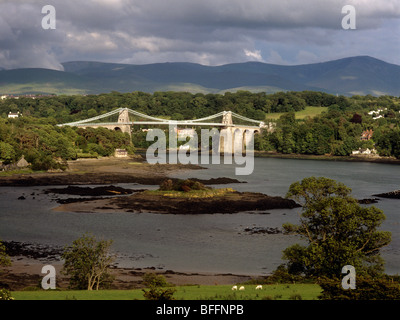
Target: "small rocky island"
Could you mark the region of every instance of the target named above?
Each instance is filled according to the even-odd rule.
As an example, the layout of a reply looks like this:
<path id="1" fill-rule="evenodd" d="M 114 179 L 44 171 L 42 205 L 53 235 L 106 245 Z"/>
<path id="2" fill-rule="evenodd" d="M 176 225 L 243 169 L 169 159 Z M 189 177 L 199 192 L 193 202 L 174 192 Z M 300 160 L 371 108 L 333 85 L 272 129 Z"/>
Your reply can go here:
<path id="1" fill-rule="evenodd" d="M 185 180 L 177 180 L 165 179 L 157 190 L 142 190 L 127 196 L 88 200 L 63 204 L 55 210 L 60 211 L 85 212 L 101 212 L 106 211 L 139 213 L 148 212 L 170 214 L 202 214 L 225 213 L 234 213 L 248 211 L 262 213 L 267 210 L 274 209 L 292 209 L 300 206 L 295 201 L 279 197 L 272 197 L 261 193 L 243 192 L 236 191 L 231 188 L 224 188 L 216 189 L 206 186 L 198 181 L 189 179 Z"/>

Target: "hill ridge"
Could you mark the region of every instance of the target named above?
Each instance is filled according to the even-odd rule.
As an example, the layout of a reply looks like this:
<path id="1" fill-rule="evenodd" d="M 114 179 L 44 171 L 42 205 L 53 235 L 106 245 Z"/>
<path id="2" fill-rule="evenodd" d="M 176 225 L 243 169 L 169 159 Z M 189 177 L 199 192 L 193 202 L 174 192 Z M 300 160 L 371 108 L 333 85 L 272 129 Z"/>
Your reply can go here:
<path id="1" fill-rule="evenodd" d="M 130 64 L 95 61 L 70 61 L 62 63 L 65 71 L 61 71 L 39 68 L 25 68 L 5 70 L 0 69 L 0 94 L 48 93 L 78 93 L 95 94 L 113 91 L 125 92 L 142 91 L 151 93 L 157 91 L 183 91 L 209 93 L 218 93 L 245 88 L 253 92 L 261 91 L 272 93 L 278 91 L 321 91 L 333 94 L 352 95 L 356 94 L 365 95 L 400 95 L 400 65 L 393 64 L 368 56 L 355 56 L 317 63 L 294 65 L 280 65 L 254 61 L 211 66 L 188 62 L 172 62 L 141 64 Z"/>

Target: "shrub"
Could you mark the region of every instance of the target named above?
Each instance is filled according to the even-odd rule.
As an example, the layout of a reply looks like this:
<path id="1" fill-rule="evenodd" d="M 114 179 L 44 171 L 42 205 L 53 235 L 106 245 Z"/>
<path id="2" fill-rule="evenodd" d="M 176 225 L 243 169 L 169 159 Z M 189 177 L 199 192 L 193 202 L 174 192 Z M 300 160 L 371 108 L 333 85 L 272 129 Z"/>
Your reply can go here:
<path id="1" fill-rule="evenodd" d="M 10 291 L 6 289 L 0 289 L 0 300 L 14 300 L 14 299 L 11 295 Z"/>
<path id="2" fill-rule="evenodd" d="M 207 190 L 207 186 L 206 188 L 202 183 L 188 179 L 186 180 L 182 180 L 180 179 L 174 182 L 170 179 L 166 179 L 168 180 L 164 180 L 160 186 L 159 190 L 164 191 L 179 191 L 188 192 L 192 190 Z"/>
<path id="3" fill-rule="evenodd" d="M 302 298 L 300 294 L 293 294 L 288 298 L 291 300 L 302 300 Z"/>
<path id="4" fill-rule="evenodd" d="M 163 289 L 158 287 L 152 287 L 147 291 L 143 289 L 144 294 L 144 298 L 147 300 L 174 300 L 173 295 L 175 293 L 176 289 L 172 288 L 167 289 Z"/>
<path id="5" fill-rule="evenodd" d="M 164 276 L 155 274 L 156 273 L 146 273 L 143 277 L 143 284 L 148 287 L 154 286 L 159 287 L 165 287 L 172 286 L 166 280 Z"/>
<path id="6" fill-rule="evenodd" d="M 356 281 L 356 289 L 348 289 L 346 290 L 342 288 L 341 280 L 337 278 L 325 278 L 321 279 L 319 284 L 322 288 L 322 292 L 318 299 L 325 300 L 400 300 L 400 286 L 398 281 L 394 281 L 394 279 L 390 279 L 386 276 L 375 278 L 368 276 L 357 276 Z"/>
<path id="7" fill-rule="evenodd" d="M 177 289 L 171 288 L 162 289 L 165 287 L 171 286 L 162 275 L 158 275 L 151 273 L 149 273 L 143 276 L 143 283 L 150 289 L 147 291 L 143 289 L 144 295 L 145 300 L 174 300 L 173 295 Z"/>
<path id="8" fill-rule="evenodd" d="M 299 275 L 297 275 L 291 274 L 285 265 L 280 265 L 272 274 L 269 278 L 268 276 L 268 282 L 271 283 L 289 283 L 304 282 L 305 278 Z"/>

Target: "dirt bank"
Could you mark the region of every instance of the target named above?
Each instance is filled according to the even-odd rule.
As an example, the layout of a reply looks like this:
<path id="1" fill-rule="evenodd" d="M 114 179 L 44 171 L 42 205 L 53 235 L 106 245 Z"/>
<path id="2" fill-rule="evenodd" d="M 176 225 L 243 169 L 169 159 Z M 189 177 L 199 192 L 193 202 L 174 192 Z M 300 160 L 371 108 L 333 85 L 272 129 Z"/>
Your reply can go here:
<path id="1" fill-rule="evenodd" d="M 104 159 L 77 160 L 68 162 L 69 168 L 66 172 L 54 172 L 23 174 L 18 174 L 7 176 L 0 176 L 0 186 L 18 187 L 19 186 L 49 186 L 72 185 L 99 185 L 123 183 L 133 183 L 147 185 L 158 185 L 171 174 L 191 170 L 201 170 L 206 168 L 196 165 L 168 164 L 159 164 L 151 165 L 144 161 L 133 159 L 104 158 Z M 242 183 L 238 180 L 229 178 L 220 177 L 207 180 L 193 179 L 208 185 L 216 184 L 237 183 Z"/>

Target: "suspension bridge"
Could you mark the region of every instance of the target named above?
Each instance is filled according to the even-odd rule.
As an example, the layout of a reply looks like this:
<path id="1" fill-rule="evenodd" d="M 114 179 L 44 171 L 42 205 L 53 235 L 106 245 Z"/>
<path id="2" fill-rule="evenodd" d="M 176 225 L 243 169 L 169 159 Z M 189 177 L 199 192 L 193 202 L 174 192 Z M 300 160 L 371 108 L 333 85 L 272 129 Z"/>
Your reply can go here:
<path id="1" fill-rule="evenodd" d="M 253 134 L 259 133 L 264 129 L 269 131 L 273 130 L 273 124 L 270 123 L 267 125 L 262 121 L 251 119 L 235 113 L 231 111 L 223 111 L 210 116 L 191 120 L 169 120 L 155 117 L 127 108 L 119 108 L 110 112 L 91 118 L 68 123 L 60 124 L 57 126 L 72 126 L 84 128 L 94 128 L 103 127 L 112 130 L 124 132 L 131 134 L 133 125 L 161 125 L 190 126 L 219 127 L 221 130 L 221 136 L 225 136 L 229 135 L 237 141 L 232 141 L 231 145 L 227 145 L 226 141 L 220 144 L 220 151 L 233 152 L 235 143 L 240 139 L 243 146 L 246 144 L 244 138 L 246 130 Z M 109 118 L 118 114 L 118 118 L 117 122 L 101 122 L 102 119 Z M 242 122 L 252 123 L 250 124 L 233 124 L 233 117 Z M 130 115 L 141 120 L 131 121 Z M 219 118 L 222 117 L 222 121 L 218 122 L 210 122 Z"/>

